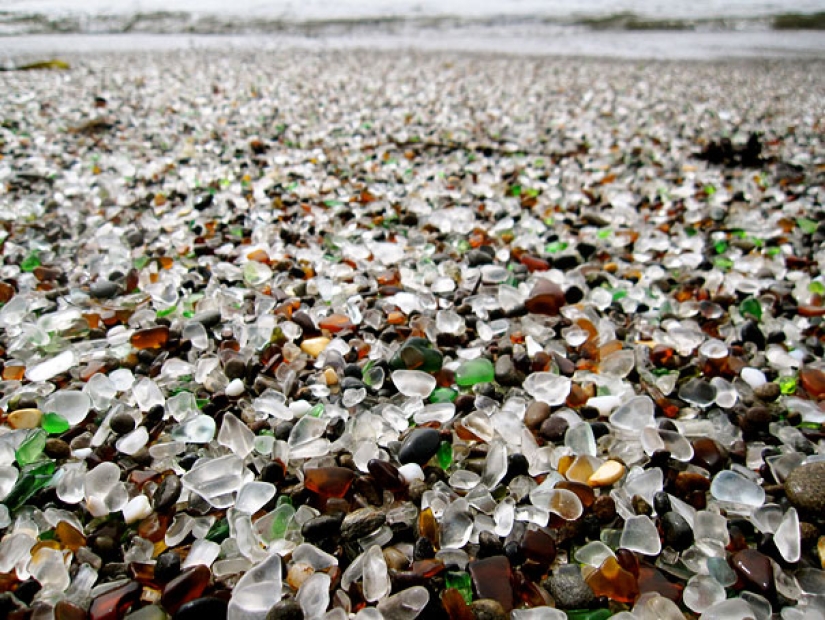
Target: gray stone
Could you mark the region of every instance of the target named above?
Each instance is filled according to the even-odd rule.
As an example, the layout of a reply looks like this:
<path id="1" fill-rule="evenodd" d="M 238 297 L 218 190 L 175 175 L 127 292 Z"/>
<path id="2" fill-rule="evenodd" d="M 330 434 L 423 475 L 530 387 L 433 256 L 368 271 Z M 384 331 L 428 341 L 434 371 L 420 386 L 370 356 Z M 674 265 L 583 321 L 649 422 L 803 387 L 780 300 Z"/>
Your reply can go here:
<path id="1" fill-rule="evenodd" d="M 373 532 L 380 527 L 386 522 L 386 516 L 383 512 L 367 507 L 352 512 L 346 515 L 341 525 L 341 534 L 344 539 L 356 539 L 361 538 Z"/>
<path id="2" fill-rule="evenodd" d="M 500 603 L 493 599 L 480 599 L 472 602 L 470 606 L 475 620 L 508 620 L 509 616 Z"/>
<path id="3" fill-rule="evenodd" d="M 788 499 L 794 506 L 802 511 L 815 514 L 825 512 L 825 462 L 820 461 L 803 465 L 793 470 L 784 483 L 785 491 Z"/>
<path id="4" fill-rule="evenodd" d="M 572 564 L 560 566 L 545 582 L 544 585 L 555 599 L 557 607 L 561 609 L 579 609 L 588 607 L 595 597 L 592 591 L 583 579 L 579 566 Z"/>

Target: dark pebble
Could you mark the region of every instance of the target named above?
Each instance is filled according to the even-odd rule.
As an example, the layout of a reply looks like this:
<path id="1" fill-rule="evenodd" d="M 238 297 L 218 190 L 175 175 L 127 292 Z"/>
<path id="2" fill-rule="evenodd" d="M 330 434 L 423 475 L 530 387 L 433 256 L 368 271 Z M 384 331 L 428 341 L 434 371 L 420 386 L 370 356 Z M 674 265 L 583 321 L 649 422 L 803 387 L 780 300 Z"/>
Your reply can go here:
<path id="1" fill-rule="evenodd" d="M 479 599 L 471 603 L 470 608 L 473 614 L 475 620 L 508 620 L 509 615 L 498 601 L 491 599 Z"/>
<path id="2" fill-rule="evenodd" d="M 526 426 L 530 429 L 536 429 L 541 427 L 542 423 L 549 418 L 551 411 L 550 406 L 543 402 L 539 401 L 533 401 L 526 409 L 524 420 Z"/>
<path id="3" fill-rule="evenodd" d="M 617 513 L 616 509 L 615 502 L 609 495 L 600 495 L 595 500 L 591 509 L 594 516 L 598 519 L 600 523 L 608 523 L 615 519 Z"/>
<path id="4" fill-rule="evenodd" d="M 135 430 L 136 424 L 134 417 L 128 413 L 124 412 L 120 412 L 111 417 L 110 423 L 110 427 L 113 432 L 119 435 L 125 435 Z"/>
<path id="5" fill-rule="evenodd" d="M 169 474 L 163 480 L 155 492 L 153 500 L 153 506 L 155 511 L 160 513 L 165 512 L 170 509 L 176 504 L 182 489 L 182 485 L 179 477 L 174 474 Z"/>
<path id="6" fill-rule="evenodd" d="M 563 441 L 566 432 L 569 426 L 568 421 L 559 416 L 551 416 L 542 423 L 539 430 L 541 436 L 548 440 L 548 441 L 557 442 Z"/>
<path id="7" fill-rule="evenodd" d="M 765 595 L 770 595 L 774 589 L 774 579 L 772 565 L 770 559 L 765 555 L 754 549 L 745 549 L 735 554 L 732 559 L 732 565 L 742 578 L 747 588 L 758 593 Z"/>
<path id="8" fill-rule="evenodd" d="M 221 312 L 217 308 L 212 310 L 207 310 L 197 313 L 192 317 L 192 321 L 201 323 L 204 327 L 209 328 L 218 325 L 221 321 Z"/>
<path id="9" fill-rule="evenodd" d="M 301 607 L 295 600 L 284 600 L 274 605 L 269 611 L 266 616 L 266 620 L 304 620 L 304 615 Z"/>
<path id="10" fill-rule="evenodd" d="M 173 616 L 173 620 L 203 620 L 207 618 L 210 620 L 225 620 L 227 616 L 227 611 L 228 605 L 227 601 L 214 597 L 204 597 L 187 602 L 182 605 Z"/>
<path id="11" fill-rule="evenodd" d="M 58 438 L 51 437 L 46 440 L 44 451 L 46 455 L 53 459 L 59 460 L 68 458 L 71 454 L 71 448 L 67 442 Z"/>
<path id="12" fill-rule="evenodd" d="M 793 470 L 785 481 L 784 486 L 787 498 L 796 508 L 813 515 L 820 516 L 825 512 L 825 462 L 816 462 L 803 465 Z"/>
<path id="13" fill-rule="evenodd" d="M 766 338 L 764 334 L 758 326 L 756 322 L 752 320 L 747 320 L 742 326 L 740 334 L 742 342 L 750 342 L 756 345 L 757 349 L 761 351 L 765 349 L 766 343 Z"/>
<path id="14" fill-rule="evenodd" d="M 161 583 L 165 583 L 173 579 L 179 575 L 181 571 L 181 560 L 179 555 L 175 552 L 171 550 L 167 550 L 160 554 L 157 558 L 155 566 L 155 579 Z"/>
<path id="15" fill-rule="evenodd" d="M 245 376 L 246 370 L 246 365 L 244 361 L 238 357 L 234 357 L 229 359 L 224 366 L 224 374 L 230 379 L 241 378 Z"/>
<path id="16" fill-rule="evenodd" d="M 417 463 L 422 466 L 433 457 L 436 453 L 440 444 L 440 434 L 437 430 L 430 428 L 416 428 L 407 437 L 402 444 L 398 456 L 399 460 L 402 464 L 413 463 Z"/>
<path id="17" fill-rule="evenodd" d="M 500 538 L 495 533 L 488 530 L 484 530 L 479 535 L 479 550 L 476 557 L 480 559 L 504 554 L 504 546 Z"/>
<path id="18" fill-rule="evenodd" d="M 776 401 L 779 397 L 781 393 L 780 386 L 776 383 L 772 382 L 768 382 L 759 386 L 754 389 L 754 395 L 762 401 L 768 403 Z"/>
<path id="19" fill-rule="evenodd" d="M 357 510 L 346 515 L 343 520 L 340 526 L 340 532 L 342 537 L 348 540 L 362 538 L 383 526 L 386 521 L 386 514 L 380 511 L 369 507 Z"/>
<path id="20" fill-rule="evenodd" d="M 656 513 L 661 517 L 672 510 L 672 506 L 668 494 L 662 490 L 654 494 L 654 502 L 653 506 Z"/>
<path id="21" fill-rule="evenodd" d="M 302 536 L 309 541 L 316 541 L 330 538 L 339 534 L 343 516 L 342 512 L 334 515 L 321 515 L 313 518 L 305 522 L 301 529 Z"/>
<path id="22" fill-rule="evenodd" d="M 664 536 L 664 541 L 666 545 L 677 551 L 683 551 L 692 545 L 694 541 L 694 537 L 692 529 L 686 519 L 676 512 L 671 511 L 664 514 L 660 520 Z"/>
<path id="23" fill-rule="evenodd" d="M 116 282 L 104 279 L 99 279 L 90 286 L 90 292 L 91 296 L 100 299 L 110 299 L 117 295 L 120 287 Z"/>
<path id="24" fill-rule="evenodd" d="M 494 368 L 495 378 L 496 382 L 503 386 L 521 386 L 525 378 L 523 374 L 516 368 L 510 355 L 501 355 L 496 361 Z"/>
<path id="25" fill-rule="evenodd" d="M 578 565 L 574 564 L 568 564 L 560 567 L 544 582 L 544 586 L 554 598 L 559 609 L 583 609 L 589 607 L 595 598 L 593 592 L 585 582 Z"/>

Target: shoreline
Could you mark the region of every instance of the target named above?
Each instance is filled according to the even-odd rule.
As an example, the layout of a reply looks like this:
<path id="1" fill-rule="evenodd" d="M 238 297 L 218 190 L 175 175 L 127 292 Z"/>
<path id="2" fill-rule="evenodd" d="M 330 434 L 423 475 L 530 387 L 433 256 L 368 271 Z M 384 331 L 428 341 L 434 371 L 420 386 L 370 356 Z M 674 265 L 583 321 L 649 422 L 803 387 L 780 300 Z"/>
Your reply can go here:
<path id="1" fill-rule="evenodd" d="M 280 49 L 306 50 L 310 49 L 347 50 L 460 52 L 528 57 L 569 58 L 615 58 L 630 61 L 638 60 L 711 61 L 742 59 L 825 60 L 825 34 L 816 31 L 695 32 L 647 31 L 557 33 L 505 27 L 455 31 L 423 30 L 418 32 L 395 34 L 365 32 L 356 36 L 349 35 L 309 36 L 300 35 L 150 34 L 75 34 L 18 35 L 0 37 L 0 62 L 8 62 L 16 57 L 84 51 L 94 53 L 122 51 L 231 48 L 235 50 Z"/>

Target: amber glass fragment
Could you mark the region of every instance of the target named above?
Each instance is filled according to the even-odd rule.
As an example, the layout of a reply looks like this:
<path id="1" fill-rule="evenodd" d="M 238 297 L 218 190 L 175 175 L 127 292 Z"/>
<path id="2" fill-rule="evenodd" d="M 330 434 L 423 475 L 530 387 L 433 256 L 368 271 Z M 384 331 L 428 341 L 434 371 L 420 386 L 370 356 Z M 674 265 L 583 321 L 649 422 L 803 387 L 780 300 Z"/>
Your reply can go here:
<path id="1" fill-rule="evenodd" d="M 454 588 L 449 588 L 444 590 L 441 596 L 442 604 L 448 615 L 451 620 L 475 620 L 473 613 L 458 590 Z"/>
<path id="2" fill-rule="evenodd" d="M 89 620 L 119 620 L 124 617 L 128 609 L 133 605 L 139 601 L 142 589 L 142 586 L 138 582 L 131 581 L 94 599 L 89 610 Z"/>
<path id="3" fill-rule="evenodd" d="M 332 314 L 320 320 L 318 325 L 321 329 L 325 329 L 333 333 L 334 333 L 353 328 L 354 326 L 349 317 L 343 314 Z"/>
<path id="4" fill-rule="evenodd" d="M 165 326 L 158 326 L 135 331 L 132 335 L 130 341 L 132 345 L 137 349 L 155 349 L 164 347 L 167 343 L 169 338 L 169 328 Z"/>
<path id="5" fill-rule="evenodd" d="M 639 568 L 639 576 L 638 580 L 640 593 L 651 592 L 655 592 L 677 603 L 681 601 L 682 587 L 669 581 L 658 569 L 647 566 L 643 566 Z"/>
<path id="6" fill-rule="evenodd" d="M 168 582 L 164 588 L 161 600 L 162 605 L 170 614 L 174 614 L 184 603 L 199 598 L 206 588 L 210 580 L 211 572 L 207 566 L 201 564 L 185 570 L 182 574 Z"/>
<path id="7" fill-rule="evenodd" d="M 437 549 L 439 545 L 439 527 L 431 509 L 427 508 L 420 512 L 419 517 L 419 535 L 424 538 L 427 538 L 433 545 Z"/>
<path id="8" fill-rule="evenodd" d="M 806 367 L 799 370 L 799 380 L 802 386 L 809 395 L 813 398 L 819 399 L 825 396 L 825 372 L 814 368 Z"/>
<path id="9" fill-rule="evenodd" d="M 55 533 L 56 537 L 65 548 L 71 550 L 74 554 L 82 547 L 86 545 L 86 539 L 82 533 L 65 521 L 60 521 L 55 529 Z"/>
<path id="10" fill-rule="evenodd" d="M 599 569 L 586 578 L 586 582 L 597 597 L 604 596 L 614 601 L 625 603 L 633 603 L 639 594 L 639 588 L 635 577 L 630 573 L 622 568 L 614 557 L 608 557 Z"/>
<path id="11" fill-rule="evenodd" d="M 341 467 L 322 467 L 320 468 L 313 468 L 305 470 L 305 474 L 304 483 L 306 488 L 316 493 L 324 498 L 336 497 L 340 498 L 345 496 L 355 478 L 355 474 L 352 470 Z"/>

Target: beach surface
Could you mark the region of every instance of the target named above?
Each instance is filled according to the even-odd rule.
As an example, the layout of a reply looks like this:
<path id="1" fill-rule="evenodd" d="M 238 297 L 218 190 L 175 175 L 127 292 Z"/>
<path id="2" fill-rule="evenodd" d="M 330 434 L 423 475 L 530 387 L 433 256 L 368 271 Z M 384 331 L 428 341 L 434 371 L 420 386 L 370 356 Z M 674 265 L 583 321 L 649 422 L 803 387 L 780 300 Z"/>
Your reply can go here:
<path id="1" fill-rule="evenodd" d="M 825 235 L 825 62 L 819 59 L 635 60 L 455 51 L 257 46 L 61 50 L 68 68 L 0 72 L 0 336 L 2 368 L 0 387 L 0 588 L 15 592 L 14 606 L 113 620 L 107 609 L 148 609 L 141 618 L 189 617 L 370 619 L 563 618 L 562 608 L 586 617 L 749 617 L 790 607 L 817 615 L 823 575 L 823 340 Z M 47 44 L 14 55 L 15 66 L 37 59 Z"/>

